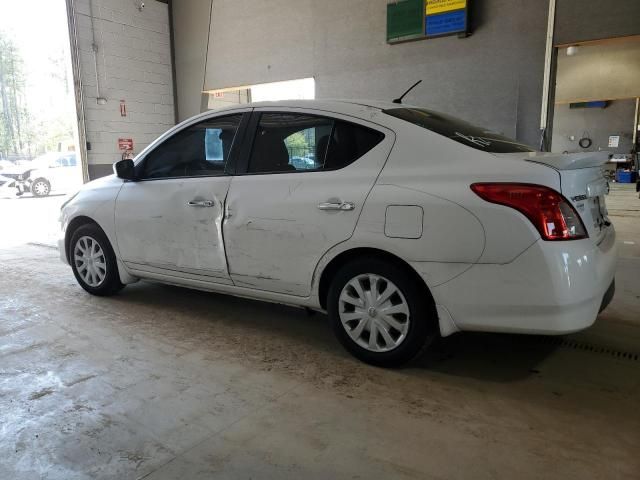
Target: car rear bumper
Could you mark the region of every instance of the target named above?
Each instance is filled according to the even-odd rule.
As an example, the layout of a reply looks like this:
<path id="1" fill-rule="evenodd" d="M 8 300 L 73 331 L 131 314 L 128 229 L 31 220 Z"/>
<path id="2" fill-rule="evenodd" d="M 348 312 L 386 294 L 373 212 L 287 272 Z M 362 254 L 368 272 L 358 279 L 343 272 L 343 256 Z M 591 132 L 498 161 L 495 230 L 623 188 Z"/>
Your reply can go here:
<path id="1" fill-rule="evenodd" d="M 458 330 L 488 331 L 539 334 L 559 334 L 575 332 L 587 328 L 593 324 L 599 312 L 606 307 L 613 297 L 616 262 L 616 251 L 615 230 L 611 226 L 602 240 L 596 247 L 591 239 L 562 242 L 538 241 L 509 264 L 478 264 L 452 280 L 431 290 L 437 305 L 445 306 Z"/>

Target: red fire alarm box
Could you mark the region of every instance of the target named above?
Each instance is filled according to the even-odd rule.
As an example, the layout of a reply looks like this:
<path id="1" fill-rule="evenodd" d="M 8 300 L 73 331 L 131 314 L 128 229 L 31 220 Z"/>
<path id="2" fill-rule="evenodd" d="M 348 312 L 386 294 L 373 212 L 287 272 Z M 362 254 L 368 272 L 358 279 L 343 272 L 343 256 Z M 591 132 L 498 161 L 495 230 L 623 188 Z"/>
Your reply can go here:
<path id="1" fill-rule="evenodd" d="M 119 150 L 124 151 L 132 151 L 133 149 L 133 139 L 129 138 L 119 138 L 118 141 L 118 146 Z"/>

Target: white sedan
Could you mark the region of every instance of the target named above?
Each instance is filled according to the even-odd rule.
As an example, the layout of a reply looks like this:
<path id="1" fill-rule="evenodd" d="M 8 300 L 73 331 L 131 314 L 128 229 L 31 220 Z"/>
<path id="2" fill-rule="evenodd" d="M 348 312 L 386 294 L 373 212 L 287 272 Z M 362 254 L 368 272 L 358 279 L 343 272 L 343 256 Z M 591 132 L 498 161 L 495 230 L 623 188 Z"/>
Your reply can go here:
<path id="1" fill-rule="evenodd" d="M 45 197 L 53 192 L 60 193 L 66 193 L 78 188 L 82 183 L 82 170 L 74 152 L 51 152 L 40 156 L 28 163 L 1 170 L 0 175 L 7 177 L 13 181 L 0 186 L 6 188 L 11 187 L 14 196 L 30 192 L 36 197 Z"/>
<path id="2" fill-rule="evenodd" d="M 589 327 L 613 296 L 616 253 L 615 233 L 604 208 L 607 185 L 600 170 L 608 155 L 601 153 L 561 155 L 544 154 L 502 136 L 451 117 L 418 107 L 376 102 L 294 101 L 247 105 L 201 114 L 171 129 L 135 158 L 114 164 L 115 175 L 90 182 L 62 206 L 61 259 L 70 264 L 78 282 L 90 294 L 111 295 L 139 278 L 326 311 L 341 343 L 358 358 L 377 365 L 394 366 L 412 359 L 435 338 L 463 330 L 553 334 L 572 332 Z M 302 150 L 314 165 L 292 161 Z"/>

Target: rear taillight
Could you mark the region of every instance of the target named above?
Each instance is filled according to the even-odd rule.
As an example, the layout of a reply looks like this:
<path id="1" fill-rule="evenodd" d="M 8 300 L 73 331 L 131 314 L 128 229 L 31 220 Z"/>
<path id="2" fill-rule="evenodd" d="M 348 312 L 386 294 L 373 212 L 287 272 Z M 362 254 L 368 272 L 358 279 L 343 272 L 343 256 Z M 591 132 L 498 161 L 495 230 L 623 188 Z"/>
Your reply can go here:
<path id="1" fill-rule="evenodd" d="M 513 183 L 477 183 L 470 186 L 472 190 L 483 199 L 489 202 L 506 206 L 516 209 L 526 216 L 538 230 L 544 240 L 567 240 L 582 239 L 588 237 L 585 227 L 577 212 L 561 194 L 550 188 L 538 185 Z"/>

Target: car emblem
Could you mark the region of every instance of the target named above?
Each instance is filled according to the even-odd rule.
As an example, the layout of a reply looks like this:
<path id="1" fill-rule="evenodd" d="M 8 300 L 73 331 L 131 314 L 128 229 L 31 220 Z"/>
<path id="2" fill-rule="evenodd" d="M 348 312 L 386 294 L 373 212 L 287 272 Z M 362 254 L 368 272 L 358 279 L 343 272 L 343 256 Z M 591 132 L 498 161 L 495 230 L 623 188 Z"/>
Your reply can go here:
<path id="1" fill-rule="evenodd" d="M 579 195 L 577 196 L 571 197 L 571 201 L 572 200 L 575 202 L 586 200 L 587 200 L 588 197 L 585 195 Z"/>

